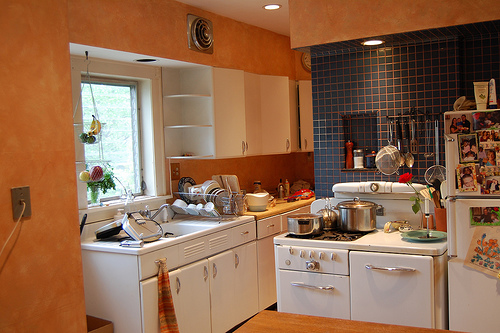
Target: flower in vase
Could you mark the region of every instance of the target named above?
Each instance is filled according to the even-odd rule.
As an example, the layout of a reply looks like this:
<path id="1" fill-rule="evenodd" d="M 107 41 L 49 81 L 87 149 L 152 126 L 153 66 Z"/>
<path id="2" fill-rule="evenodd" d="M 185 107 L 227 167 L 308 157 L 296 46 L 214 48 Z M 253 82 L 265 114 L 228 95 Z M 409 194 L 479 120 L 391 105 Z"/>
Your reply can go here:
<path id="1" fill-rule="evenodd" d="M 402 174 L 399 178 L 399 183 L 404 183 L 410 187 L 412 188 L 416 195 L 409 198 L 409 200 L 413 201 L 412 209 L 415 214 L 419 212 L 421 208 L 421 204 L 422 200 L 419 193 L 414 187 L 412 183 L 413 174 L 409 173 L 404 173 L 406 174 Z"/>

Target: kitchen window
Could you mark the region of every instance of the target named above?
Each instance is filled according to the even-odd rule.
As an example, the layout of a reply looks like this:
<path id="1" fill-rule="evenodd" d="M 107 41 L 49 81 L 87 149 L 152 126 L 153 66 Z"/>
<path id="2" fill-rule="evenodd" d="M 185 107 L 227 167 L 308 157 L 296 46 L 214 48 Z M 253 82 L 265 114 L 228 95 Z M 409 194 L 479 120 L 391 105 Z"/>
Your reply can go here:
<path id="1" fill-rule="evenodd" d="M 97 142 L 90 144 L 84 144 L 85 158 L 87 169 L 94 164 L 100 164 L 110 169 L 114 173 L 116 189 L 111 189 L 101 196 L 101 202 L 124 197 L 129 191 L 135 196 L 143 194 L 141 187 L 142 180 L 140 139 L 139 132 L 139 112 L 137 100 L 137 91 L 138 83 L 134 81 L 98 78 L 82 76 L 82 96 L 81 100 L 84 129 L 83 133 L 90 127 L 93 117 L 97 117 L 102 127 L 101 131 L 97 136 Z M 88 190 L 86 199 L 90 202 L 90 194 Z"/>
<path id="2" fill-rule="evenodd" d="M 112 218 L 117 209 L 124 206 L 124 187 L 131 189 L 134 194 L 135 209 L 143 209 L 146 204 L 152 209 L 164 203 L 168 193 L 167 185 L 163 135 L 161 68 L 156 66 L 89 58 L 72 54 L 71 61 L 71 78 L 73 98 L 73 119 L 75 138 L 75 158 L 79 214 L 88 213 L 88 222 Z M 102 206 L 89 207 L 87 184 L 79 179 L 80 173 L 90 167 L 95 160 L 107 162 L 113 168 L 113 172 L 118 179 L 115 191 L 110 191 L 104 195 Z M 90 130 L 91 115 L 95 112 L 90 90 L 89 79 L 91 84 L 99 120 L 102 124 L 101 132 L 97 137 L 102 140 L 102 152 L 99 151 L 101 145 L 82 143 L 79 135 Z"/>

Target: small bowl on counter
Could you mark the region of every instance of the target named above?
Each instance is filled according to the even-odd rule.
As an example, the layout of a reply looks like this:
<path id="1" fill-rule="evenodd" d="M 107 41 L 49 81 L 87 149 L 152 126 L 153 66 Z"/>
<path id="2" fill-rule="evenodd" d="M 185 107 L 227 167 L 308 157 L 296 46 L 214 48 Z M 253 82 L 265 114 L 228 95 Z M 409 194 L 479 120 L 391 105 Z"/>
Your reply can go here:
<path id="1" fill-rule="evenodd" d="M 269 199 L 269 193 L 267 192 L 261 192 L 259 193 L 247 193 L 245 197 L 246 202 L 249 210 L 255 212 L 261 212 L 266 210 Z"/>

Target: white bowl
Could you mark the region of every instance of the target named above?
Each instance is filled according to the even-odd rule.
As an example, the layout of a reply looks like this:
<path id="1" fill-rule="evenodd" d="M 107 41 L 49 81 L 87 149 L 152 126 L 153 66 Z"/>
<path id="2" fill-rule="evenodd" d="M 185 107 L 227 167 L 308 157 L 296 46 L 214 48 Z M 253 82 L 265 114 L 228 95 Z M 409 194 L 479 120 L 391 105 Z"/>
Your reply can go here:
<path id="1" fill-rule="evenodd" d="M 269 198 L 269 193 L 265 192 L 261 192 L 263 193 L 250 193 L 246 194 L 245 198 L 250 211 L 262 211 L 266 210 Z"/>

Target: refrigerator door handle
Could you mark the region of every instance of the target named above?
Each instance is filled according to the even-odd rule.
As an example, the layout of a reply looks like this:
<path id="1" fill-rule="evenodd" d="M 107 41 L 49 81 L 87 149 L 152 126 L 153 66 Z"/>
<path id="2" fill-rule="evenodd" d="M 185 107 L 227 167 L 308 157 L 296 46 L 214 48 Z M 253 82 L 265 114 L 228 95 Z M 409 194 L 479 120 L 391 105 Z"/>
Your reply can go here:
<path id="1" fill-rule="evenodd" d="M 444 136 L 446 139 L 446 141 L 450 142 L 454 142 L 455 140 L 454 138 L 447 134 L 444 134 Z"/>
<path id="2" fill-rule="evenodd" d="M 453 196 L 448 198 L 446 202 L 447 214 L 447 236 L 448 256 L 453 257 L 457 257 L 456 230 L 456 197 Z"/>

